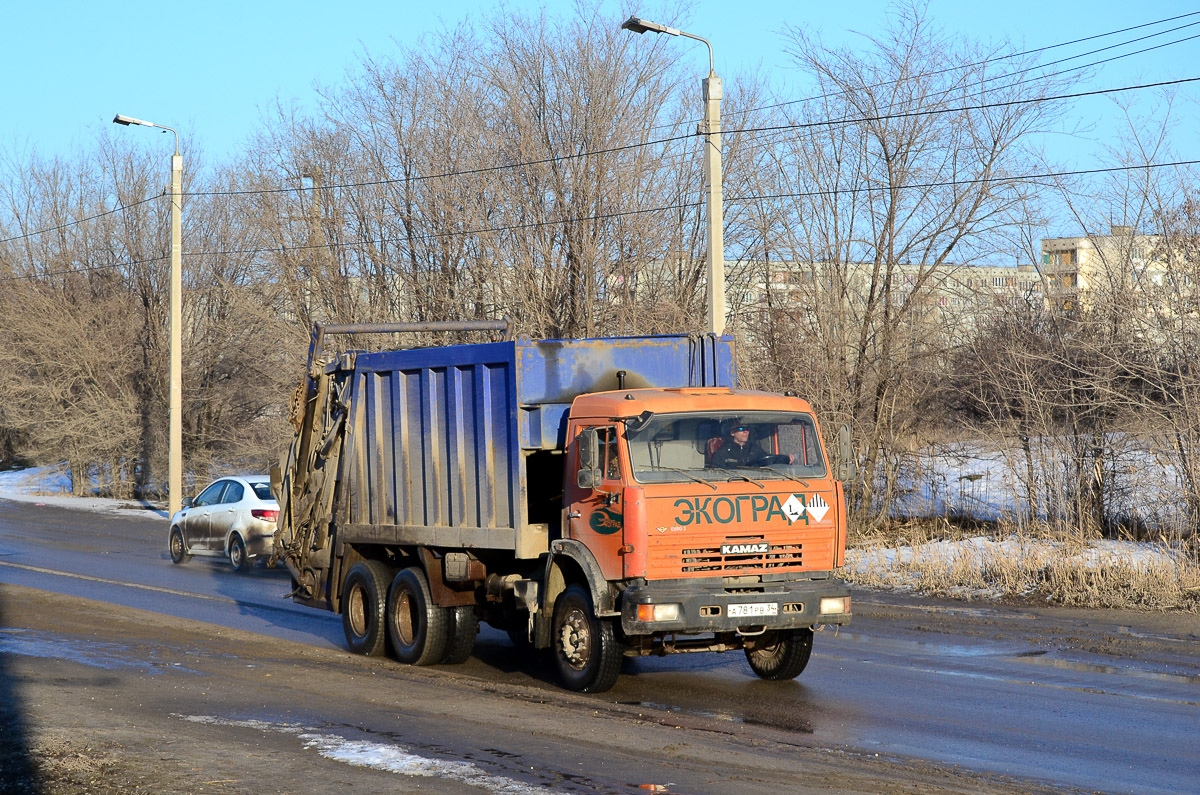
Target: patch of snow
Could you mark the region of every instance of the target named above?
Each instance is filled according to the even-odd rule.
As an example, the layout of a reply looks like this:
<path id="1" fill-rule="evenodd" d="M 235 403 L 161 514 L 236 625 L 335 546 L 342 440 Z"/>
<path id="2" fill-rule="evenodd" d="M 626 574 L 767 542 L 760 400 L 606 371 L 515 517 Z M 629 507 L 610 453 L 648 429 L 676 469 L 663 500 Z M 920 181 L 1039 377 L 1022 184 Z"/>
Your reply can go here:
<path id="1" fill-rule="evenodd" d="M 1070 545 L 1057 541 L 1012 537 L 998 541 L 982 536 L 962 540 L 933 542 L 912 546 L 847 549 L 847 566 L 857 571 L 877 571 L 890 570 L 918 559 L 971 564 L 978 568 L 1000 558 L 1018 561 L 1052 559 L 1075 563 L 1079 568 L 1097 569 L 1115 565 L 1126 565 L 1139 568 L 1180 562 L 1183 558 L 1181 554 L 1162 545 L 1115 540 L 1093 540 L 1084 545 Z"/>
<path id="2" fill-rule="evenodd" d="M 307 748 L 315 750 L 324 757 L 355 766 L 366 767 L 407 776 L 455 780 L 464 784 L 502 795 L 552 795 L 553 790 L 489 773 L 471 763 L 445 760 L 418 755 L 399 745 L 362 740 L 352 740 L 333 734 L 325 734 L 313 728 L 258 720 L 232 720 L 212 716 L 175 714 L 177 718 L 194 723 L 255 729 L 264 732 L 278 732 L 297 736 Z"/>
<path id="3" fill-rule="evenodd" d="M 70 494 L 70 477 L 62 467 L 46 466 L 40 467 L 0 472 L 0 499 L 34 504 L 36 506 L 52 506 L 144 517 L 151 516 L 168 517 L 165 507 L 154 505 L 138 500 L 123 500 L 94 497 L 75 497 Z"/>

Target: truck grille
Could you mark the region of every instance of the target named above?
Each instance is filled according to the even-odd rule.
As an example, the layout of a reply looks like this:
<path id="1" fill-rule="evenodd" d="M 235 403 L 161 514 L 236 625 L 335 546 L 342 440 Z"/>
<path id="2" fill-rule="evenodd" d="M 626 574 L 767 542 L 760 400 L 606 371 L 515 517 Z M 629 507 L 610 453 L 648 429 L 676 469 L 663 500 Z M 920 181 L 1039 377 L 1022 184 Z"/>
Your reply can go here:
<path id="1" fill-rule="evenodd" d="M 687 535 L 653 534 L 647 538 L 646 576 L 651 579 L 666 579 L 678 577 L 712 577 L 807 571 L 827 571 L 833 568 L 835 529 L 831 526 L 802 531 L 784 530 L 746 535 L 727 535 L 721 532 L 694 532 Z M 765 543 L 770 546 L 766 553 L 722 554 L 722 545 L 751 545 Z"/>
<path id="2" fill-rule="evenodd" d="M 803 565 L 803 544 L 773 545 L 768 553 L 722 555 L 720 546 L 685 548 L 681 550 L 680 570 L 684 573 L 694 573 L 707 572 L 724 574 L 734 572 L 754 572 L 787 567 L 798 567 Z"/>

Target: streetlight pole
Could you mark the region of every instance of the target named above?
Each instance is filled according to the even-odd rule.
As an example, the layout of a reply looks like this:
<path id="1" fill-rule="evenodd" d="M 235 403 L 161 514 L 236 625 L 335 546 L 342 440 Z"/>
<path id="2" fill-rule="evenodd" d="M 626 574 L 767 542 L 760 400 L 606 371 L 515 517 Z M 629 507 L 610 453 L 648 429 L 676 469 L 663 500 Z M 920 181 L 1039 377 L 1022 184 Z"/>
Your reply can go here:
<path id="1" fill-rule="evenodd" d="M 179 149 L 177 132 L 172 128 L 117 114 L 112 121 L 123 126 L 136 125 L 160 128 L 174 135 L 175 149 L 171 159 L 170 284 L 170 381 L 168 515 L 173 516 L 181 507 L 182 483 L 182 455 L 181 314 L 182 300 L 181 271 L 181 214 L 183 161 Z"/>
<path id="2" fill-rule="evenodd" d="M 721 78 L 716 74 L 711 44 L 706 39 L 668 26 L 631 16 L 620 27 L 636 33 L 654 32 L 674 36 L 682 36 L 703 42 L 708 48 L 710 60 L 710 73 L 702 81 L 702 92 L 705 108 L 702 130 L 705 136 L 704 165 L 707 219 L 707 285 L 708 331 L 718 336 L 724 332 L 726 311 L 724 280 L 723 215 L 720 104 L 722 97 Z"/>

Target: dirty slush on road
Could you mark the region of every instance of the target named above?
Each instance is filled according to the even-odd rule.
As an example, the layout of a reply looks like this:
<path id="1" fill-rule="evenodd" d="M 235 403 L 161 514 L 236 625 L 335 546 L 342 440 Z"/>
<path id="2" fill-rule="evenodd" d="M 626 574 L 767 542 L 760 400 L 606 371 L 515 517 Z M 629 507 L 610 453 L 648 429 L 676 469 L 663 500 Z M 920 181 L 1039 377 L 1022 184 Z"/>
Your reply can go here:
<path id="1" fill-rule="evenodd" d="M 465 689 L 462 676 L 449 671 L 413 669 L 188 621 L 14 586 L 1 586 L 0 716 L 5 726 L 0 752 L 0 791 L 7 793 L 242 792 L 310 792 L 355 787 L 435 792 L 636 792 L 651 783 L 676 793 L 812 791 L 871 792 L 1030 792 L 1038 785 L 918 761 L 819 747 L 811 738 L 762 727 L 736 726 L 564 693 L 545 682 L 542 687 L 492 683 Z M 1024 633 L 1022 643 L 1083 659 L 1133 660 L 1161 669 L 1200 671 L 1185 653 L 1186 623 L 1171 615 L 1131 614 L 1132 624 L 1114 629 L 1101 614 L 1075 610 L 1053 622 L 1006 620 L 1011 611 L 870 597 L 861 602 L 863 618 L 949 636 Z M 443 726 L 450 703 L 461 719 L 449 738 Z M 383 749 L 384 765 L 366 765 L 367 748 Z M 372 699 L 361 697 L 363 678 L 373 679 Z"/>

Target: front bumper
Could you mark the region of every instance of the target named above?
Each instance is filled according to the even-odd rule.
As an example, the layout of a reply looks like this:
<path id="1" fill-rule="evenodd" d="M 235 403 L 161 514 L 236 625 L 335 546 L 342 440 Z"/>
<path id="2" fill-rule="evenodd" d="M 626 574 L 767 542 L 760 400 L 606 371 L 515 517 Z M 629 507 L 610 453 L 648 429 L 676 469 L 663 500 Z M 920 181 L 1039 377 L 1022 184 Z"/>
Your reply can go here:
<path id="1" fill-rule="evenodd" d="M 845 612 L 821 613 L 822 600 L 850 597 L 850 589 L 843 581 L 831 578 L 789 580 L 757 583 L 751 586 L 730 584 L 721 579 L 675 580 L 630 586 L 621 596 L 621 626 L 626 636 L 640 636 L 658 633 L 699 634 L 743 631 L 749 635 L 764 630 L 808 628 L 820 624 L 848 624 L 852 616 L 847 602 Z M 664 621 L 639 620 L 639 606 L 679 604 L 678 619 Z M 753 615 L 730 615 L 732 608 Z"/>

